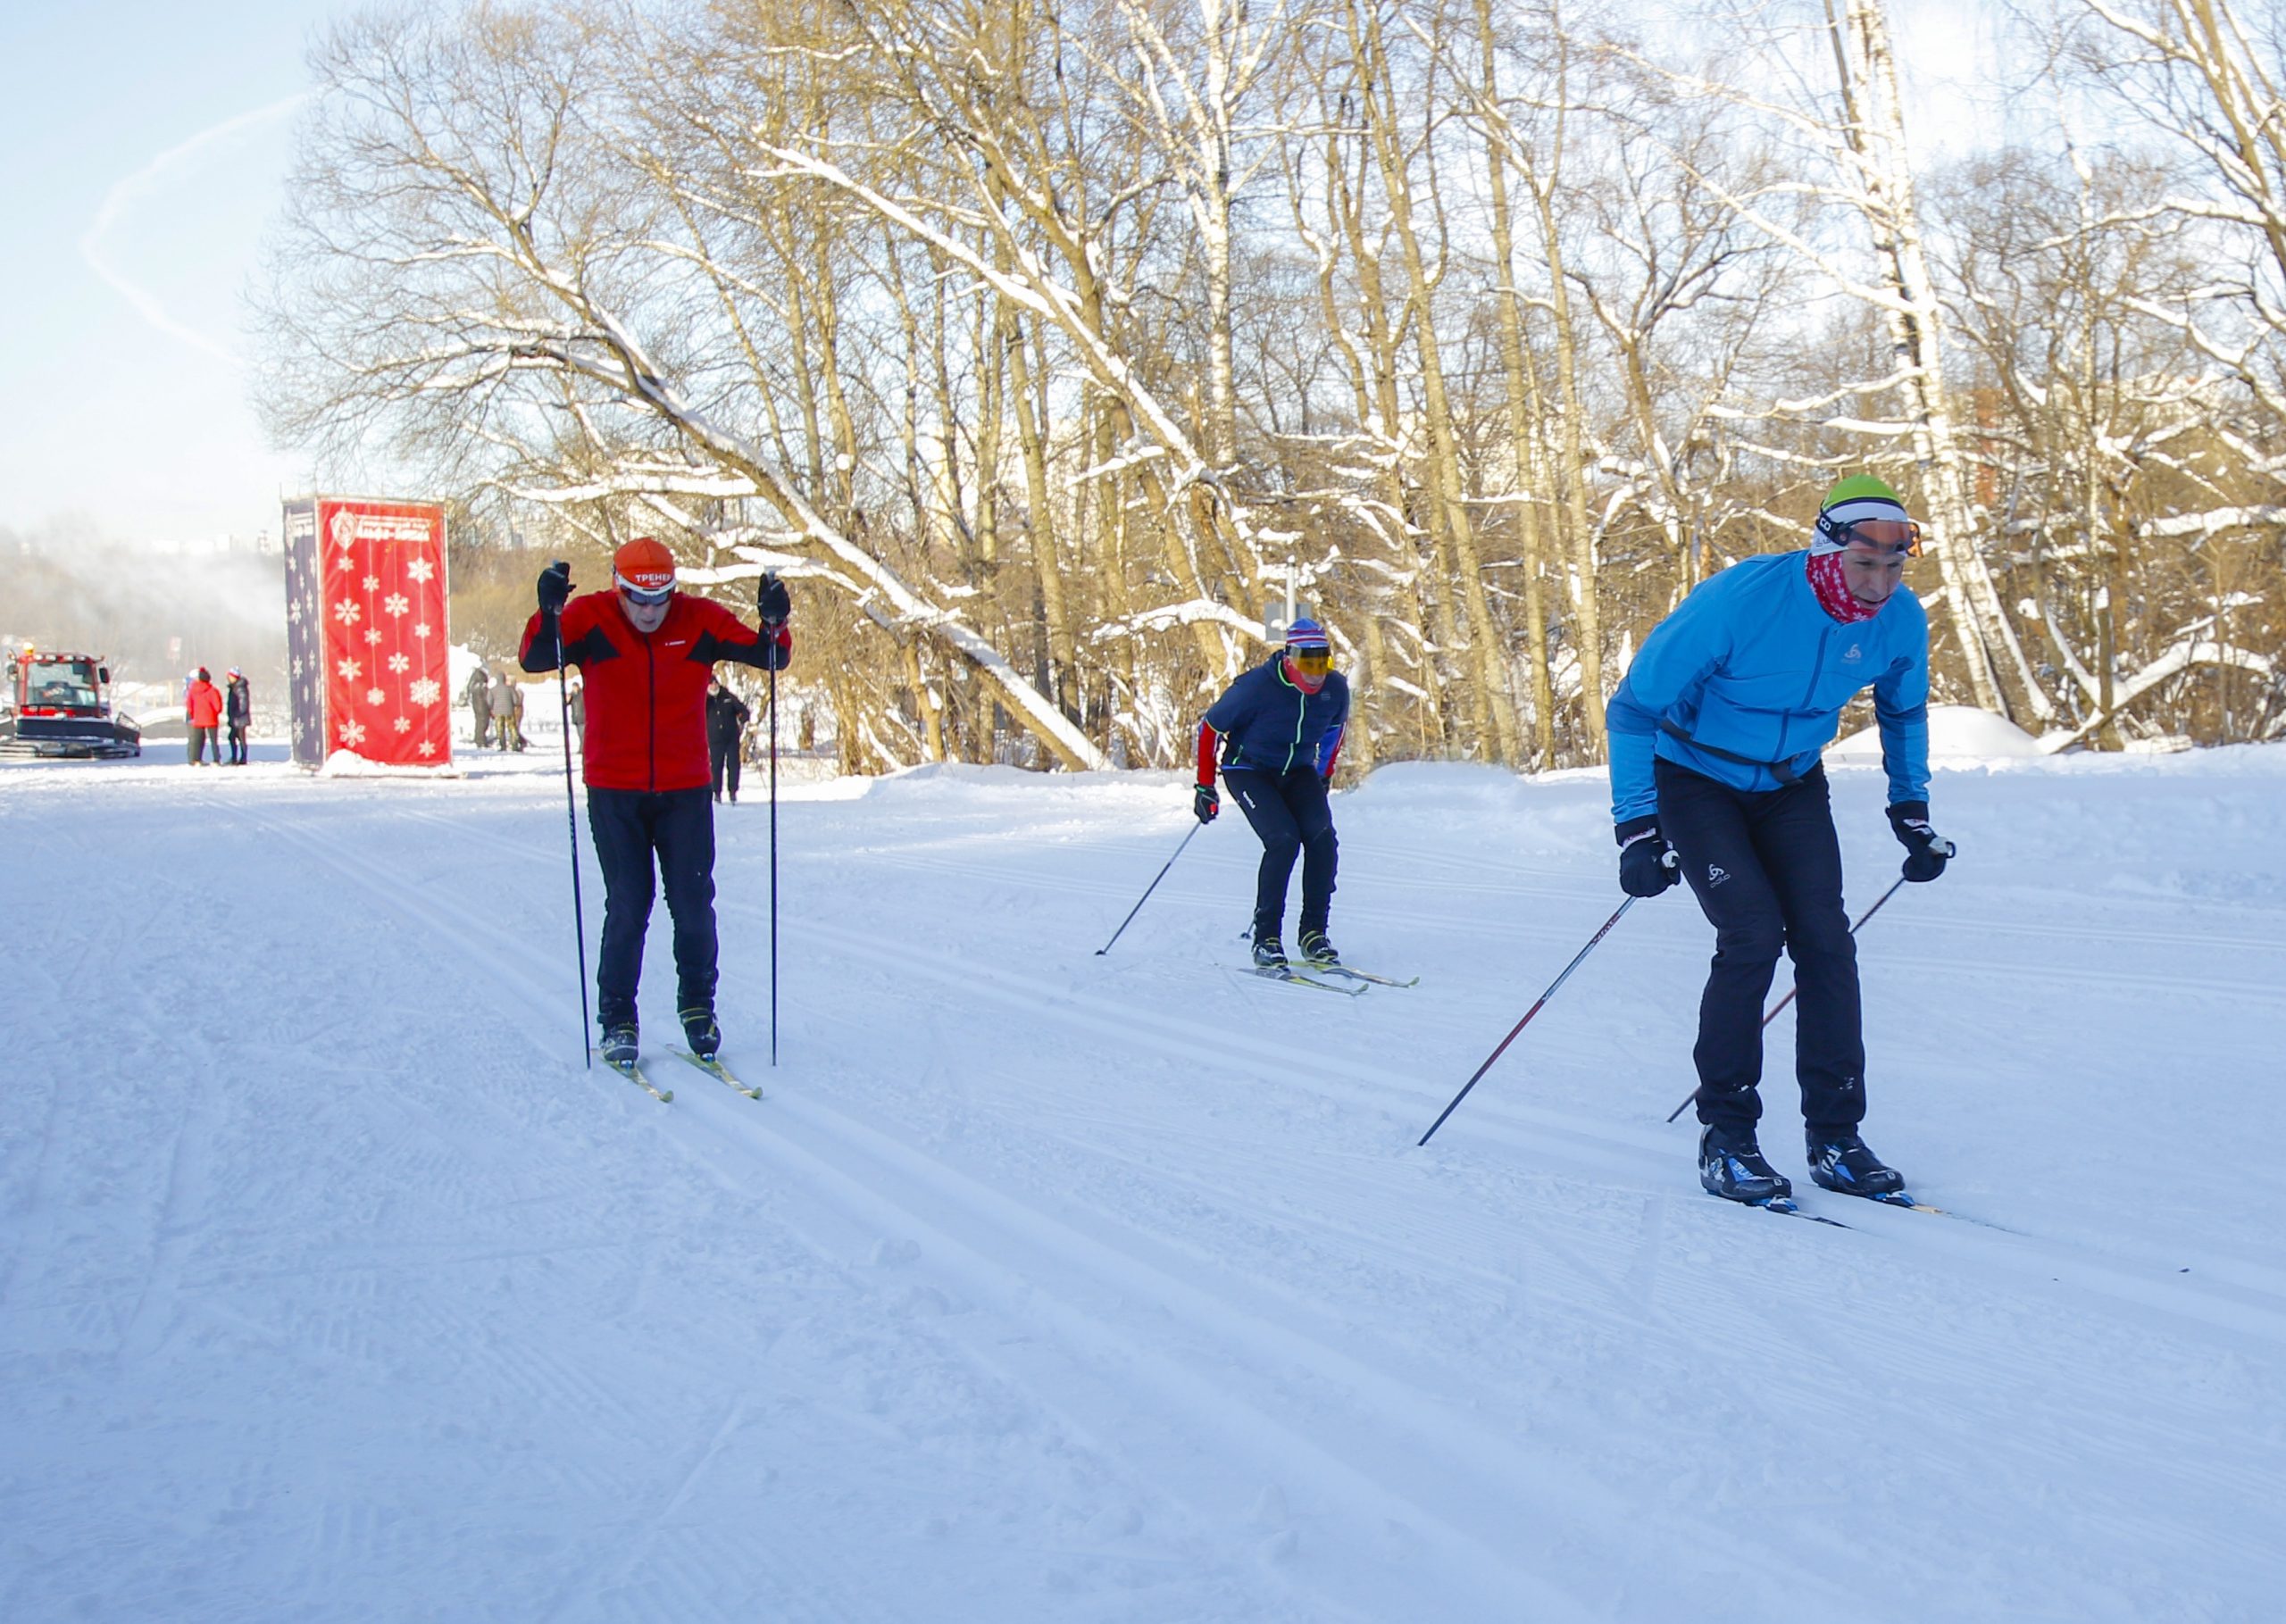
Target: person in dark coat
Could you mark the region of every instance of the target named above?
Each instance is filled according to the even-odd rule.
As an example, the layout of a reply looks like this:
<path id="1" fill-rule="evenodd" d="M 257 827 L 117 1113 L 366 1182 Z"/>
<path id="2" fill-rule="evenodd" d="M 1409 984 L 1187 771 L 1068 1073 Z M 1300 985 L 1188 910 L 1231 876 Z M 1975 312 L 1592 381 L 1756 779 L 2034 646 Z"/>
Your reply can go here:
<path id="1" fill-rule="evenodd" d="M 1331 646 L 1323 627 L 1305 617 L 1289 627 L 1283 649 L 1266 662 L 1242 674 L 1207 711 L 1200 727 L 1194 812 L 1202 823 L 1214 820 L 1221 804 L 1214 782 L 1219 741 L 1222 778 L 1264 844 L 1252 928 L 1254 961 L 1259 969 L 1282 970 L 1289 965 L 1281 937 L 1288 886 L 1297 854 L 1303 861 L 1303 892 L 1297 943 L 1303 958 L 1323 966 L 1339 962 L 1326 932 L 1338 863 L 1338 846 L 1328 795 L 1348 714 L 1349 693 L 1345 678 L 1331 670 Z"/>
<path id="2" fill-rule="evenodd" d="M 741 738 L 751 715 L 750 707 L 717 679 L 710 681 L 706 711 L 713 799 L 719 804 L 723 799 L 726 779 L 730 804 L 737 804 L 741 769 Z"/>
<path id="3" fill-rule="evenodd" d="M 488 673 L 480 665 L 471 673 L 465 688 L 465 697 L 471 712 L 474 746 L 480 749 L 488 746 L 491 730 L 491 690 Z"/>
<path id="4" fill-rule="evenodd" d="M 229 765 L 246 765 L 248 760 L 247 739 L 251 719 L 250 684 L 239 668 L 230 667 L 226 675 L 225 695 L 225 713 Z"/>

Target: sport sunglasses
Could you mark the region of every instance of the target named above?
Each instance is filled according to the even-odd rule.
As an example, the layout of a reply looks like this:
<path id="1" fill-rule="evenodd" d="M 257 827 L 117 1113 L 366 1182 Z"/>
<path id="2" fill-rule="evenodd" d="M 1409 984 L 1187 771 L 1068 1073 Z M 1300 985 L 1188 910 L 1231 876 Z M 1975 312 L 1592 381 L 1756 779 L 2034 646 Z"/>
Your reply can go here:
<path id="1" fill-rule="evenodd" d="M 1912 521 L 1862 520 L 1849 523 L 1837 522 L 1822 516 L 1816 523 L 1819 533 L 1838 546 L 1856 545 L 1910 557 L 1922 554 L 1922 528 Z"/>
<path id="2" fill-rule="evenodd" d="M 629 602 L 644 606 L 654 606 L 666 603 L 674 594 L 676 587 L 672 582 L 664 587 L 655 590 L 646 590 L 614 574 L 614 585 Z"/>

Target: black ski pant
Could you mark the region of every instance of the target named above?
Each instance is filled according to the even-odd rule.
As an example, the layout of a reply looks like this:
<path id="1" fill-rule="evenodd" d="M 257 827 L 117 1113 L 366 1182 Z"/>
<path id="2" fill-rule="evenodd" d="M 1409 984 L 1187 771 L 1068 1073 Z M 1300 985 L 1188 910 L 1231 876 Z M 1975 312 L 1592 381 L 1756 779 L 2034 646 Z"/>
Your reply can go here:
<path id="1" fill-rule="evenodd" d="M 1324 781 L 1312 766 L 1300 766 L 1278 774 L 1249 768 L 1223 770 L 1224 784 L 1265 847 L 1258 870 L 1253 930 L 1256 937 L 1281 936 L 1289 882 L 1297 854 L 1303 861 L 1303 893 L 1297 934 L 1327 927 L 1338 863 L 1338 844 Z"/>
<path id="2" fill-rule="evenodd" d="M 216 737 L 217 729 L 213 727 L 192 726 L 188 729 L 187 754 L 188 764 L 196 765 L 204 764 L 210 754 L 214 764 L 221 764 L 221 751 Z"/>
<path id="3" fill-rule="evenodd" d="M 655 894 L 663 889 L 673 925 L 673 950 L 679 981 L 678 1009 L 713 1008 L 719 948 L 713 904 L 714 842 L 711 800 L 703 787 L 667 793 L 588 787 L 590 825 L 605 883 L 605 917 L 597 976 L 599 1020 L 604 1029 L 636 1021 L 636 997 L 648 921 Z"/>
<path id="4" fill-rule="evenodd" d="M 1842 895 L 1842 870 L 1825 775 L 1819 767 L 1792 785 L 1765 792 L 1742 792 L 1663 759 L 1655 763 L 1659 828 L 1678 854 L 1681 872 L 1716 931 L 1716 949 L 1702 998 L 1695 1059 L 1700 1084 L 1695 1101 L 1700 1122 L 1749 1132 L 1761 1115 L 1762 1012 L 1781 948 L 1792 957 L 1797 988 L 1796 1068 L 1806 1128 L 1813 1136 L 1855 1129 L 1865 1112 L 1860 989 Z"/>
<path id="5" fill-rule="evenodd" d="M 228 723 L 227 736 L 229 764 L 246 764 L 247 761 L 247 724 L 241 722 Z"/>
<path id="6" fill-rule="evenodd" d="M 723 795 L 726 780 L 730 799 L 736 802 L 741 777 L 740 740 L 736 735 L 726 739 L 711 736 L 709 744 L 712 793 L 717 800 Z"/>

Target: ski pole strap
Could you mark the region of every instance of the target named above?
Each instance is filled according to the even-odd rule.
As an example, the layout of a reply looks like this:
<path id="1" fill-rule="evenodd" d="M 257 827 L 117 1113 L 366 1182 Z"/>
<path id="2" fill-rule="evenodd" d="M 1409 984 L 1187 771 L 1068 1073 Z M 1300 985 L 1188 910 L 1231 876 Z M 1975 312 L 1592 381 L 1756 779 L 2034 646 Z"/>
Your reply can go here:
<path id="1" fill-rule="evenodd" d="M 1662 719 L 1659 725 L 1662 731 L 1679 741 L 1706 754 L 1731 762 L 1767 770 L 1772 773 L 1781 786 L 1790 786 L 1800 781 L 1802 774 L 1793 769 L 1790 762 L 1767 762 L 1736 754 L 1699 741 L 1669 720 Z"/>

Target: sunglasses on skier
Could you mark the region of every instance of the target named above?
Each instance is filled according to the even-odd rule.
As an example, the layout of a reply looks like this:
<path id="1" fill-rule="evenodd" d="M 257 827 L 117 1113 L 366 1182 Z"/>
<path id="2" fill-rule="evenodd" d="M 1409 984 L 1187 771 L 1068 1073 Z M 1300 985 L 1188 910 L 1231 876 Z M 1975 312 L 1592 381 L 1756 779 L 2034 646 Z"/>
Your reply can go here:
<path id="1" fill-rule="evenodd" d="M 672 583 L 656 590 L 647 590 L 638 587 L 622 578 L 614 576 L 614 580 L 620 593 L 630 604 L 646 607 L 656 606 L 667 603 L 677 589 Z"/>
<path id="2" fill-rule="evenodd" d="M 1910 521 L 1862 520 L 1853 523 L 1837 522 L 1823 517 L 1817 521 L 1820 533 L 1835 545 L 1842 547 L 1857 546 L 1873 552 L 1908 557 L 1918 556 L 1922 551 L 1921 526 Z"/>
<path id="3" fill-rule="evenodd" d="M 1315 675 L 1330 670 L 1331 661 L 1331 650 L 1325 649 L 1300 649 L 1289 651 L 1289 654 L 1297 669 L 1306 673 Z"/>

